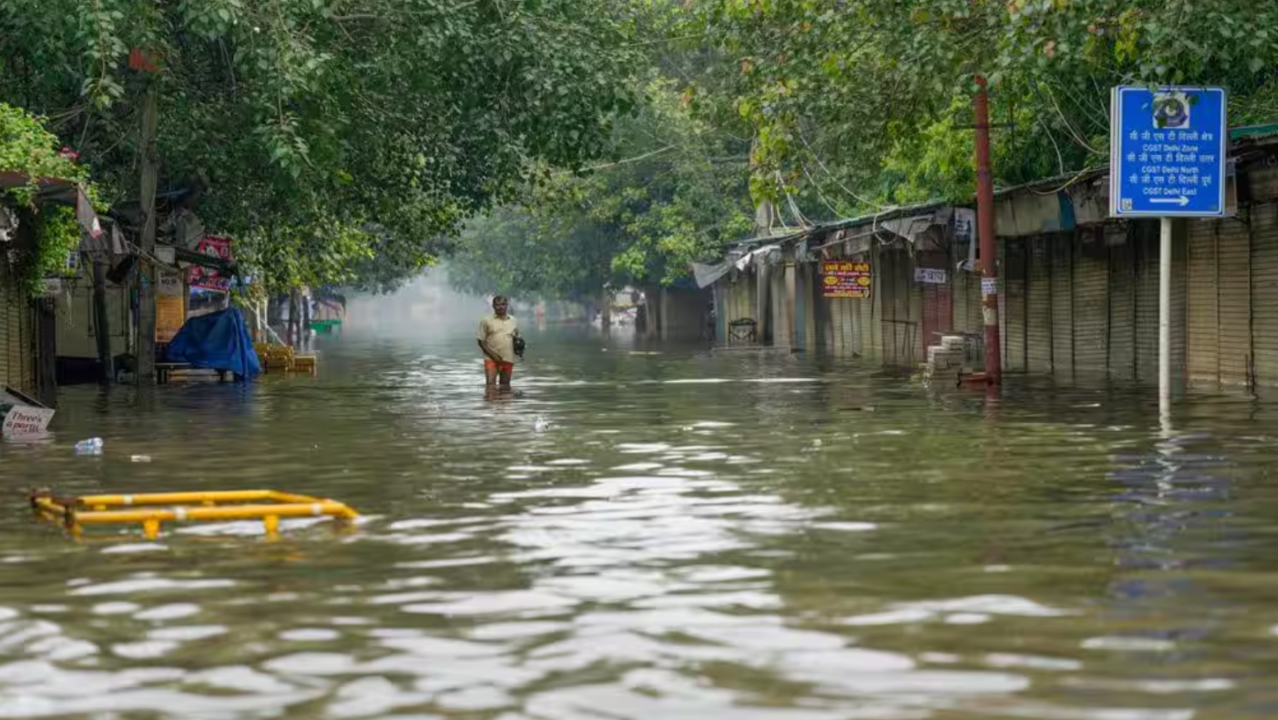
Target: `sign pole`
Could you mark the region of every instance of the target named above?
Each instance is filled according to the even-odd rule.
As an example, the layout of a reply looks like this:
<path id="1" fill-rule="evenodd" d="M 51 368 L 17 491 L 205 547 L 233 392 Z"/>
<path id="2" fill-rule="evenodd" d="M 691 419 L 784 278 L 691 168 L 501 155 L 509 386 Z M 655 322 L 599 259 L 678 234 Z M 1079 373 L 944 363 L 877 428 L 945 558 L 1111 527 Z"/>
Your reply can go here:
<path id="1" fill-rule="evenodd" d="M 1227 215 L 1227 97 L 1223 87 L 1162 87 L 1120 86 L 1113 89 L 1111 100 L 1110 215 L 1119 219 L 1158 218 L 1160 222 L 1159 289 L 1159 346 L 1158 381 L 1160 421 L 1165 429 L 1170 428 L 1171 396 L 1171 303 L 1173 223 L 1175 217 L 1219 218 Z"/>
<path id="2" fill-rule="evenodd" d="M 983 76 L 976 76 L 978 91 L 974 100 L 975 126 L 975 148 L 977 172 L 977 219 L 982 277 L 982 309 L 985 344 L 985 373 L 988 386 L 992 388 L 1001 384 L 1002 366 L 999 311 L 997 250 L 994 209 L 994 193 L 991 168 L 987 80 Z"/>
<path id="3" fill-rule="evenodd" d="M 1170 415 L 1171 397 L 1171 295 L 1173 238 L 1173 218 L 1163 217 L 1160 222 L 1159 289 L 1159 396 L 1160 418 L 1166 418 Z"/>

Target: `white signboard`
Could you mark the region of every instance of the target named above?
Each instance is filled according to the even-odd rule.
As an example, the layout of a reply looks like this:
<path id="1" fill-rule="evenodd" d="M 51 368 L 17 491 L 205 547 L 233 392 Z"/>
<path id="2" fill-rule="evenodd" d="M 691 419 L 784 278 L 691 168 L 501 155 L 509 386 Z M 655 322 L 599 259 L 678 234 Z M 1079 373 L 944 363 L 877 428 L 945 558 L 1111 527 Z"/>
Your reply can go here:
<path id="1" fill-rule="evenodd" d="M 181 297 L 183 293 L 182 277 L 176 272 L 160 272 L 157 281 L 158 289 L 157 293 L 159 297 Z"/>
<path id="2" fill-rule="evenodd" d="M 28 406 L 14 406 L 5 416 L 2 427 L 2 434 L 6 437 L 23 437 L 43 434 L 46 430 L 55 413 L 52 409 L 37 408 Z"/>
<path id="3" fill-rule="evenodd" d="M 915 280 L 920 283 L 927 284 L 946 284 L 948 280 L 948 275 L 947 271 L 943 269 L 925 268 L 916 268 L 915 273 Z"/>
<path id="4" fill-rule="evenodd" d="M 976 221 L 975 210 L 967 208 L 956 208 L 954 216 L 954 241 L 961 242 L 973 243 L 976 238 L 975 225 Z"/>

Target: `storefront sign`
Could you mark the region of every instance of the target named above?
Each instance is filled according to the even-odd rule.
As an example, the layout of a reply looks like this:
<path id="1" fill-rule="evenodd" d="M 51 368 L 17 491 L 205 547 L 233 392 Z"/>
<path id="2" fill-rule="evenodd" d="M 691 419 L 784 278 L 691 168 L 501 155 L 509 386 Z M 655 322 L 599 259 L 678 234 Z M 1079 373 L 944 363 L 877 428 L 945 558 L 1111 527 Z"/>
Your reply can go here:
<path id="1" fill-rule="evenodd" d="M 864 299 L 870 296 L 872 279 L 870 263 L 865 261 L 842 260 L 822 261 L 821 266 L 823 297 L 830 298 L 849 298 Z"/>
<path id="2" fill-rule="evenodd" d="M 7 437 L 19 437 L 39 435 L 44 433 L 55 413 L 52 409 L 39 408 L 26 406 L 13 406 L 5 416 L 2 427 L 2 434 Z"/>
<path id="3" fill-rule="evenodd" d="M 170 343 L 185 322 L 185 307 L 182 297 L 162 296 L 156 298 L 156 343 Z"/>
<path id="4" fill-rule="evenodd" d="M 229 292 L 231 278 L 222 271 L 216 269 L 193 265 L 189 270 L 189 285 L 194 289 L 202 289 L 220 292 Z M 229 239 L 220 237 L 206 236 L 200 240 L 195 251 L 210 257 L 219 259 L 228 263 L 233 262 L 231 243 Z"/>
<path id="5" fill-rule="evenodd" d="M 947 271 L 943 269 L 927 268 L 915 268 L 915 281 L 924 284 L 934 284 L 943 285 L 948 282 L 948 275 Z"/>
<path id="6" fill-rule="evenodd" d="M 176 272 L 163 271 L 159 273 L 157 280 L 157 295 L 160 297 L 181 297 L 183 293 L 183 284 L 180 274 Z"/>

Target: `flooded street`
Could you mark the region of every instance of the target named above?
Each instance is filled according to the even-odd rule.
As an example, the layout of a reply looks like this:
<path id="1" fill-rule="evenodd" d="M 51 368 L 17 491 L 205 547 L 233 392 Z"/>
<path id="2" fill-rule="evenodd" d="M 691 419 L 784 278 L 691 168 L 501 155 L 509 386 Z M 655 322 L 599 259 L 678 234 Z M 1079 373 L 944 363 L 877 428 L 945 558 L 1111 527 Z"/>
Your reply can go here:
<path id="1" fill-rule="evenodd" d="M 252 386 L 171 385 L 148 395 L 65 388 L 52 444 L 0 446 L 6 502 L 0 533 L 0 718 L 350 718 L 850 720 L 856 718 L 1248 719 L 1278 717 L 1278 406 L 1218 396 L 1180 404 L 1170 440 L 1158 428 L 1153 393 L 1084 382 L 1069 389 L 1011 379 L 1004 402 L 988 406 L 980 393 L 932 390 L 858 366 L 776 355 L 714 355 L 672 348 L 652 355 L 568 333 L 530 336 L 528 361 L 516 368 L 517 397 L 486 401 L 477 349 L 467 335 L 434 343 L 347 340 L 325 346 L 319 379 L 270 377 Z M 29 516 L 24 491 L 37 485 L 68 493 L 273 488 L 344 500 L 364 515 L 354 533 L 335 534 L 328 523 L 295 522 L 279 542 L 266 542 L 256 522 L 170 527 L 157 542 L 99 527 L 77 545 Z M 101 457 L 76 457 L 70 446 L 95 435 L 107 442 Z"/>

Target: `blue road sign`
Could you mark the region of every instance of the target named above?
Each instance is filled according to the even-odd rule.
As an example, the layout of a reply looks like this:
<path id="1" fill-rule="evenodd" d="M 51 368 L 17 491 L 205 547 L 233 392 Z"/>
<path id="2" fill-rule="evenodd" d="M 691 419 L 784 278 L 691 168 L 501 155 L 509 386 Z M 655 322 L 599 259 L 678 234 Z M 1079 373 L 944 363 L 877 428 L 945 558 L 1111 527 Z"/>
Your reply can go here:
<path id="1" fill-rule="evenodd" d="M 1117 217 L 1205 217 L 1224 216 L 1226 207 L 1226 154 L 1228 134 L 1225 91 L 1220 88 L 1167 87 L 1152 90 L 1145 87 L 1117 87 L 1112 91 L 1110 215 Z"/>

